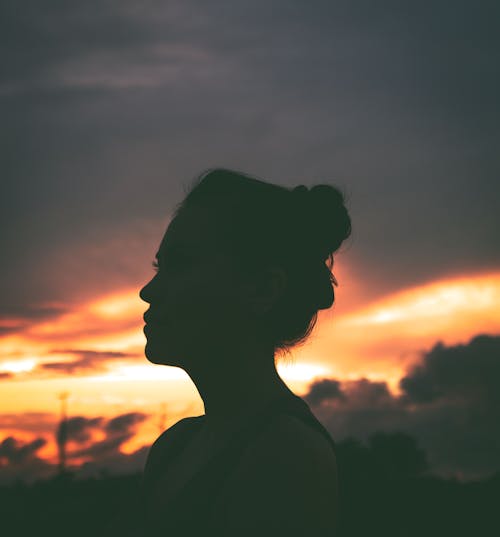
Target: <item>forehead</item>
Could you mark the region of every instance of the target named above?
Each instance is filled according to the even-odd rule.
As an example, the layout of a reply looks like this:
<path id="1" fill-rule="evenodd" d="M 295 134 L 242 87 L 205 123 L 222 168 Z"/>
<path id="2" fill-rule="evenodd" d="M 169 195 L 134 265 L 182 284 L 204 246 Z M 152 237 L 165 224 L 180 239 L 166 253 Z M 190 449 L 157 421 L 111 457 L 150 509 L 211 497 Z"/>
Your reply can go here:
<path id="1" fill-rule="evenodd" d="M 219 252 L 224 250 L 223 232 L 223 228 L 221 220 L 213 210 L 201 207 L 190 207 L 182 211 L 170 222 L 161 242 L 159 249 L 160 254 L 172 251 L 183 250 L 198 252 L 202 254 Z"/>

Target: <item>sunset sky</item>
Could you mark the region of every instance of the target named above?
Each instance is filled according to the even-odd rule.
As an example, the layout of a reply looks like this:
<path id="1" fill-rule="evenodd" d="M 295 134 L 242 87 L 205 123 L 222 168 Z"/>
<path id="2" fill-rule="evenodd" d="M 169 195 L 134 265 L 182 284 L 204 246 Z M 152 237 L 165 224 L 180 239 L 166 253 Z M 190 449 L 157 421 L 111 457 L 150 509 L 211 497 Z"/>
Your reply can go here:
<path id="1" fill-rule="evenodd" d="M 0 210 L 1 227 L 0 372 L 0 482 L 52 475 L 57 461 L 56 433 L 62 394 L 67 393 L 69 463 L 89 476 L 103 468 L 118 472 L 141 469 L 147 449 L 162 430 L 186 416 L 203 414 L 203 405 L 192 382 L 181 369 L 150 364 L 144 357 L 143 313 L 149 306 L 138 297 L 139 290 L 153 275 L 151 264 L 174 208 L 195 176 L 214 165 L 236 169 L 281 185 L 332 183 L 345 191 L 354 232 L 335 257 L 336 301 L 331 310 L 321 311 L 310 340 L 277 368 L 288 385 L 306 400 L 337 441 L 350 435 L 362 437 L 375 430 L 404 430 L 417 437 L 437 471 L 471 477 L 499 470 L 500 368 L 500 180 L 500 86 L 498 10 L 497 4 L 443 1 L 428 3 L 374 2 L 222 2 L 216 1 L 43 3 L 3 3 L 0 12 L 2 75 L 0 92 L 2 143 Z"/>

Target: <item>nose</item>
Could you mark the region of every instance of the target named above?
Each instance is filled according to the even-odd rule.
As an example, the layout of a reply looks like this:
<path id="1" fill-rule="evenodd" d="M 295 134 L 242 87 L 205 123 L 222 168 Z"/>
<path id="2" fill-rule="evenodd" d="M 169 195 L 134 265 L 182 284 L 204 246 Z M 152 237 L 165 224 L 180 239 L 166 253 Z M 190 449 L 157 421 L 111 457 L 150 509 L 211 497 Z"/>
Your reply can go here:
<path id="1" fill-rule="evenodd" d="M 151 296 L 150 292 L 151 286 L 153 280 L 151 280 L 140 290 L 139 295 L 139 297 L 145 302 L 149 304 L 150 302 L 151 304 Z"/>

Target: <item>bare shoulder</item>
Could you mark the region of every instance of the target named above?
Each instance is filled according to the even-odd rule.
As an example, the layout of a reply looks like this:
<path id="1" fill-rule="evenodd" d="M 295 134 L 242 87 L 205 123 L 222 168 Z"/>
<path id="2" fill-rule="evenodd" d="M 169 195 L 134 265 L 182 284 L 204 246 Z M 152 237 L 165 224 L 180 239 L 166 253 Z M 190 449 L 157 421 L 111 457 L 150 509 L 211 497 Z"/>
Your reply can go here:
<path id="1" fill-rule="evenodd" d="M 247 446 L 237 467 L 225 484 L 216 502 L 215 518 L 221 523 L 221 535 L 230 534 L 249 535 L 274 529 L 280 534 L 295 535 L 335 535 L 338 497 L 337 486 L 337 471 L 335 455 L 330 443 L 322 434 L 293 416 L 281 414 L 273 418 L 269 426 Z"/>
<path id="2" fill-rule="evenodd" d="M 144 470 L 145 473 L 149 473 L 159 460 L 163 458 L 165 451 L 178 434 L 181 434 L 186 428 L 191 427 L 195 423 L 196 417 L 187 417 L 179 420 L 172 425 L 158 436 L 149 449 Z"/>

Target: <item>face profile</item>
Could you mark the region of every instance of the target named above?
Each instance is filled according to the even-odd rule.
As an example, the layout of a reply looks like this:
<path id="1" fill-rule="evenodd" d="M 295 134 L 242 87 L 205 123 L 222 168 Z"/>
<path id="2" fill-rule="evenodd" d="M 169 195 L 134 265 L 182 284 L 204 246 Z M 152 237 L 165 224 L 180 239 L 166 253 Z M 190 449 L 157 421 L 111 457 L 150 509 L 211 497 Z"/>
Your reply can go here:
<path id="1" fill-rule="evenodd" d="M 147 358 L 151 363 L 179 366 L 187 365 L 201 351 L 200 346 L 207 350 L 218 340 L 227 338 L 229 334 L 235 335 L 242 320 L 242 275 L 217 239 L 216 220 L 208 209 L 192 206 L 178 215 L 172 220 L 160 244 L 155 265 L 156 275 L 140 290 L 140 298 L 151 305 L 144 315 L 145 324 L 144 331 L 147 341 L 145 352 Z"/>

